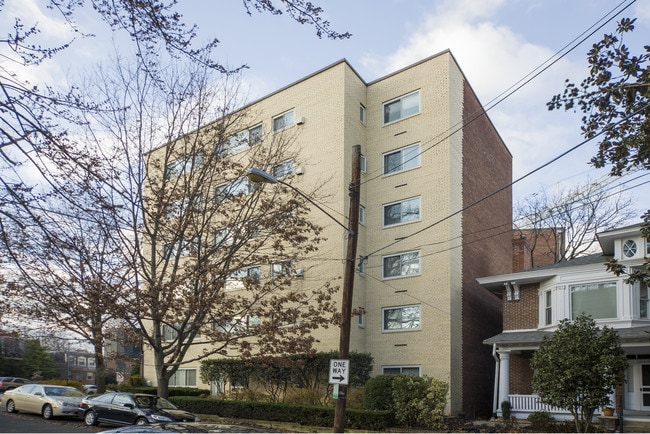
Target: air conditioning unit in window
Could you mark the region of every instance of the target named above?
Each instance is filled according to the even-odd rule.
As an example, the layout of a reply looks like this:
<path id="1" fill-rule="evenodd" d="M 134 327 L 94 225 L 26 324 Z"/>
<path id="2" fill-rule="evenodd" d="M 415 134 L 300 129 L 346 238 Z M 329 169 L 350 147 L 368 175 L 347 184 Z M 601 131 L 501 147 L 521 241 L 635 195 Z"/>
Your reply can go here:
<path id="1" fill-rule="evenodd" d="M 296 122 L 298 126 L 299 125 L 303 125 L 305 122 L 305 117 L 299 117 Z"/>

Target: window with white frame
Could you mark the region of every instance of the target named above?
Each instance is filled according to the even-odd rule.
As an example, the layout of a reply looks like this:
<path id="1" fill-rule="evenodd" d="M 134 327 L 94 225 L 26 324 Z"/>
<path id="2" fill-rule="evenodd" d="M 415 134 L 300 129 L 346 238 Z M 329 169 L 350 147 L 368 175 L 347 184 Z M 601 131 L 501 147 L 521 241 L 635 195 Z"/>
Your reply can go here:
<path id="1" fill-rule="evenodd" d="M 358 319 L 357 324 L 358 322 L 358 327 L 363 328 L 365 327 L 365 311 L 361 310 L 361 311 L 358 315 Z"/>
<path id="2" fill-rule="evenodd" d="M 617 318 L 616 282 L 603 282 L 601 283 L 593 283 L 577 285 L 572 285 L 570 288 L 572 320 L 574 320 L 583 313 L 589 315 L 594 319 Z"/>
<path id="3" fill-rule="evenodd" d="M 235 290 L 244 288 L 244 280 L 249 279 L 255 283 L 260 283 L 261 279 L 261 267 L 257 266 L 253 266 L 239 269 L 229 274 L 226 280 L 226 290 Z"/>
<path id="4" fill-rule="evenodd" d="M 420 367 L 414 366 L 382 366 L 382 374 L 389 375 L 405 375 L 420 376 Z"/>
<path id="5" fill-rule="evenodd" d="M 365 224 L 366 220 L 366 211 L 364 206 L 360 204 L 359 209 L 359 223 L 361 224 Z"/>
<path id="6" fill-rule="evenodd" d="M 230 182 L 217 186 L 215 190 L 215 202 L 221 202 L 234 197 L 247 194 L 251 191 L 251 189 L 249 181 L 246 177 L 242 177 Z"/>
<path id="7" fill-rule="evenodd" d="M 383 123 L 386 124 L 420 113 L 420 92 L 416 91 L 411 93 L 387 102 L 383 106 Z"/>
<path id="8" fill-rule="evenodd" d="M 201 195 L 193 195 L 195 196 L 181 198 L 174 201 L 166 207 L 166 218 L 170 219 L 175 218 L 180 218 L 186 211 L 199 210 L 201 206 Z"/>
<path id="9" fill-rule="evenodd" d="M 163 256 L 168 259 L 173 258 L 179 256 L 188 256 L 193 252 L 197 252 L 199 247 L 199 242 L 196 239 L 192 240 L 180 240 L 174 243 L 166 243 L 163 247 Z"/>
<path id="10" fill-rule="evenodd" d="M 281 276 L 285 275 L 289 275 L 293 269 L 291 261 L 280 261 L 271 264 L 270 269 L 271 273 L 271 277 Z"/>
<path id="11" fill-rule="evenodd" d="M 288 127 L 294 124 L 294 110 L 289 111 L 284 113 L 278 116 L 273 118 L 272 123 L 273 127 L 273 131 L 278 131 Z"/>
<path id="12" fill-rule="evenodd" d="M 189 369 L 180 368 L 170 377 L 169 382 L 169 387 L 197 387 L 197 369 Z"/>
<path id="13" fill-rule="evenodd" d="M 239 132 L 229 137 L 225 140 L 215 146 L 215 153 L 220 157 L 225 157 L 229 155 L 235 154 L 245 150 L 252 146 L 259 144 L 262 140 L 262 126 L 261 124 Z"/>
<path id="14" fill-rule="evenodd" d="M 642 281 L 638 283 L 639 287 L 639 314 L 640 318 L 647 319 L 649 318 L 649 298 L 648 287 L 646 283 Z"/>
<path id="15" fill-rule="evenodd" d="M 383 226 L 385 227 L 420 220 L 420 197 L 416 197 L 383 205 Z"/>
<path id="16" fill-rule="evenodd" d="M 383 173 L 386 175 L 400 172 L 406 170 L 416 168 L 420 166 L 420 144 L 414 144 L 397 150 L 386 153 L 383 156 Z"/>
<path id="17" fill-rule="evenodd" d="M 221 228 L 216 230 L 214 236 L 214 246 L 221 246 L 225 247 L 230 246 L 234 243 L 234 236 L 232 228 Z"/>
<path id="18" fill-rule="evenodd" d="M 287 160 L 277 165 L 273 166 L 272 170 L 272 174 L 275 178 L 279 179 L 288 176 L 292 174 L 294 170 L 294 164 L 293 160 Z"/>
<path id="19" fill-rule="evenodd" d="M 164 174 L 166 178 L 171 178 L 176 177 L 195 169 L 203 165 L 204 158 L 202 153 L 197 153 L 197 154 L 180 158 L 171 162 L 166 165 Z"/>
<path id="20" fill-rule="evenodd" d="M 382 275 L 383 279 L 396 278 L 420 274 L 420 251 L 411 251 L 413 252 L 408 252 L 384 256 L 382 258 Z"/>
<path id="21" fill-rule="evenodd" d="M 361 123 L 364 124 L 366 123 L 366 107 L 362 104 L 360 104 L 359 109 L 359 118 Z"/>
<path id="22" fill-rule="evenodd" d="M 410 305 L 406 306 L 400 306 L 396 307 L 382 308 L 382 331 L 406 331 L 419 330 L 421 323 L 421 309 L 420 305 Z"/>
<path id="23" fill-rule="evenodd" d="M 360 157 L 360 171 L 362 174 L 366 174 L 367 172 L 367 159 L 365 155 L 361 154 Z"/>
<path id="24" fill-rule="evenodd" d="M 77 366 L 84 367 L 86 366 L 86 358 L 84 357 L 78 357 L 77 360 Z"/>
<path id="25" fill-rule="evenodd" d="M 552 292 L 550 291 L 546 291 L 545 294 L 545 325 L 548 325 L 552 324 Z"/>
<path id="26" fill-rule="evenodd" d="M 178 332 L 176 328 L 170 325 L 164 324 L 161 331 L 163 341 L 167 341 L 168 342 L 176 340 L 178 336 Z"/>
<path id="27" fill-rule="evenodd" d="M 95 358 L 91 357 L 90 356 L 87 360 L 87 366 L 90 368 L 94 368 L 96 367 Z"/>
<path id="28" fill-rule="evenodd" d="M 248 333 L 261 325 L 261 320 L 259 317 L 251 315 L 246 315 L 242 316 L 237 316 L 229 320 L 215 320 L 212 324 L 212 330 L 228 334 L 239 334 Z"/>
<path id="29" fill-rule="evenodd" d="M 364 257 L 360 257 L 358 260 L 356 271 L 361 274 L 365 274 L 366 266 L 366 258 Z"/>

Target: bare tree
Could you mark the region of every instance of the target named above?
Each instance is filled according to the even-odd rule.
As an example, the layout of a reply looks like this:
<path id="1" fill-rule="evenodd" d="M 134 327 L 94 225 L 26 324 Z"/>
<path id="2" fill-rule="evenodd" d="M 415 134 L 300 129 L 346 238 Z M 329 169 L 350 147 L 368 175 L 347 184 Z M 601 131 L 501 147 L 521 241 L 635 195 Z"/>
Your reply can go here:
<path id="1" fill-rule="evenodd" d="M 113 176 L 106 179 L 107 190 L 95 201 L 114 213 L 110 220 L 116 229 L 110 233 L 128 266 L 119 304 L 122 308 L 122 319 L 141 332 L 145 344 L 153 354 L 159 394 L 167 397 L 169 380 L 181 365 L 217 354 L 244 356 L 309 351 L 314 340 L 311 332 L 318 327 L 336 323 L 336 310 L 330 296 L 336 289 L 327 284 L 311 289 L 294 272 L 295 263 L 317 251 L 321 229 L 307 218 L 309 210 L 302 196 L 285 187 L 276 189 L 254 187 L 244 176 L 246 169 L 253 166 L 272 171 L 297 157 L 292 149 L 294 137 L 280 133 L 265 135 L 255 112 L 234 109 L 241 106 L 237 76 L 217 76 L 201 62 L 181 66 L 172 62 L 156 79 L 147 72 L 145 59 L 134 66 L 120 61 L 114 71 L 100 70 L 95 86 L 98 99 L 105 100 L 110 108 L 89 118 L 89 140 L 95 140 Z"/>
<path id="2" fill-rule="evenodd" d="M 534 266 L 535 257 L 547 253 L 549 257 L 543 262 L 552 263 L 571 259 L 594 252 L 594 246 L 597 242 L 596 233 L 617 227 L 637 214 L 635 210 L 631 208 L 633 201 L 617 192 L 612 193 L 606 182 L 587 182 L 586 184 L 552 193 L 545 189 L 535 194 L 526 197 L 516 208 L 515 229 L 527 238 Z"/>

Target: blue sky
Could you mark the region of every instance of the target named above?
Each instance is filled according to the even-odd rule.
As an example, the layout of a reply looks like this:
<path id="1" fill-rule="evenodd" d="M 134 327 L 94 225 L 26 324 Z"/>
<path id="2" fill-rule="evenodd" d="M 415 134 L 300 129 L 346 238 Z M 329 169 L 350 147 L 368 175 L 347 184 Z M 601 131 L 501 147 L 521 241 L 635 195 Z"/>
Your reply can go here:
<path id="1" fill-rule="evenodd" d="M 480 100 L 486 106 L 603 18 L 619 5 L 632 4 L 620 16 L 638 17 L 635 33 L 627 40 L 634 53 L 640 53 L 642 44 L 650 44 L 650 0 L 483 0 L 322 0 L 317 2 L 325 9 L 324 15 L 334 30 L 353 33 L 350 39 L 337 41 L 318 39 L 310 26 L 296 23 L 286 16 L 253 13 L 248 17 L 240 0 L 180 0 L 179 8 L 186 20 L 197 24 L 199 41 L 216 37 L 222 42 L 216 51 L 216 58 L 230 66 L 249 65 L 243 77 L 249 88 L 248 99 L 252 101 L 345 57 L 367 82 L 449 48 Z M 562 92 L 566 77 L 578 82 L 587 75 L 585 56 L 592 44 L 615 29 L 615 18 L 561 60 L 488 112 L 491 119 L 513 155 L 514 180 L 581 142 L 579 114 L 547 110 L 545 103 L 556 93 Z M 591 143 L 514 186 L 515 201 L 546 186 L 550 191 L 605 176 L 608 170 L 594 170 L 587 162 L 595 152 L 595 144 Z M 36 71 L 25 76 L 62 82 L 84 68 L 92 68 L 97 62 L 108 61 L 110 35 L 98 33 L 96 38 L 75 41 L 70 49 Z M 48 20 L 40 0 L 6 0 L 5 12 L 27 10 L 53 41 L 65 41 L 69 39 L 60 23 Z M 629 191 L 639 202 L 638 209 L 650 207 L 650 183 Z M 91 21 L 80 20 L 86 31 L 96 31 L 98 27 Z M 631 186 L 647 180 L 647 176 Z"/>

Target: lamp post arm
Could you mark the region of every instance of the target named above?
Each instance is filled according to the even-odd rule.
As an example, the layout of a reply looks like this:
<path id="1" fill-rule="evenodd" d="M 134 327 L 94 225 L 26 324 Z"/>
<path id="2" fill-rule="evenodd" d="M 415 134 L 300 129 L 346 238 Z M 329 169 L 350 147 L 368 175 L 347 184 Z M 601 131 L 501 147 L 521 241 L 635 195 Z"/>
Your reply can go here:
<path id="1" fill-rule="evenodd" d="M 344 229 L 348 232 L 348 235 L 353 235 L 353 231 L 338 220 L 334 217 L 327 211 L 299 189 L 281 180 L 277 180 L 277 182 L 288 187 L 296 192 L 326 215 Z"/>

